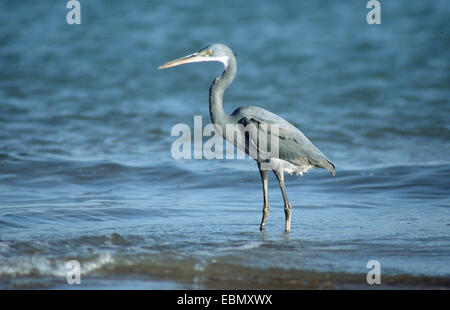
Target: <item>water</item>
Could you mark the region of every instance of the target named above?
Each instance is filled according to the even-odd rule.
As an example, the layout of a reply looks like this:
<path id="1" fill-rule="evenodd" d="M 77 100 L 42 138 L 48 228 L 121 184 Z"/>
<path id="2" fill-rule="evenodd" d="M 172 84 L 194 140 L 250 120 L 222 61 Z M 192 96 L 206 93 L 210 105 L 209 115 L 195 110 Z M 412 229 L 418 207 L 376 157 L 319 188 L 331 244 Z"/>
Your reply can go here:
<path id="1" fill-rule="evenodd" d="M 382 25 L 367 25 L 365 1 L 347 1 L 262 3 L 235 1 L 130 1 L 82 1 L 82 25 L 67 25 L 65 2 L 43 1 L 29 3 L 1 1 L 0 19 L 0 288 L 370 288 L 366 283 L 367 261 L 374 259 L 381 263 L 382 288 L 450 288 L 450 162 L 449 89 L 450 7 L 446 1 L 382 1 Z M 300 177 L 286 176 L 287 190 L 293 209 L 291 234 L 285 234 L 281 193 L 274 177 L 270 175 L 269 194 L 271 209 L 265 233 L 258 232 L 262 208 L 261 184 L 255 163 L 250 160 L 173 160 L 170 151 L 173 140 L 170 128 L 179 122 L 192 126 L 194 115 L 202 116 L 204 125 L 209 122 L 208 86 L 221 71 L 221 65 L 210 63 L 190 65 L 159 71 L 157 66 L 216 42 L 227 43 L 238 55 L 238 75 L 225 97 L 225 110 L 229 113 L 239 106 L 256 105 L 275 112 L 299 127 L 336 165 L 336 178 L 319 169 Z M 81 286 L 66 285 L 66 262 L 73 259 L 81 262 Z"/>

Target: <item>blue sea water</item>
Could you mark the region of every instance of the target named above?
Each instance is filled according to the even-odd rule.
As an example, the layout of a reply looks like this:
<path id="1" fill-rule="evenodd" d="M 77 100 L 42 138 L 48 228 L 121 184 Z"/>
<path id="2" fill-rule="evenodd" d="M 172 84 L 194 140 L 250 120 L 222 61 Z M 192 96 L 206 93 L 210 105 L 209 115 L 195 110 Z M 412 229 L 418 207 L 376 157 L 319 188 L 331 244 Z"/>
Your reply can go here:
<path id="1" fill-rule="evenodd" d="M 366 288 L 367 261 L 378 260 L 381 266 L 382 288 L 403 287 L 450 288 L 450 57 L 450 7 L 447 1 L 381 1 L 381 25 L 368 25 L 366 1 L 170 1 L 81 1 L 81 25 L 67 25 L 65 1 L 0 1 L 0 288 L 30 288 Z M 216 42 L 226 43 L 237 54 L 238 76 L 225 94 L 224 109 L 229 113 L 239 106 L 254 105 L 270 110 L 296 125 L 336 166 L 335 178 L 323 170 L 313 170 L 302 177 L 286 176 L 287 191 L 293 208 L 291 233 L 285 235 L 282 197 L 274 175 L 269 176 L 269 197 L 271 209 L 265 233 L 259 231 L 262 208 L 262 189 L 256 165 L 252 160 L 176 160 L 171 156 L 172 127 L 180 122 L 193 126 L 194 116 L 202 116 L 204 125 L 209 122 L 208 91 L 211 81 L 223 71 L 219 63 L 192 64 L 160 71 L 157 66 Z M 67 260 L 80 261 L 82 285 L 71 286 L 66 283 Z"/>

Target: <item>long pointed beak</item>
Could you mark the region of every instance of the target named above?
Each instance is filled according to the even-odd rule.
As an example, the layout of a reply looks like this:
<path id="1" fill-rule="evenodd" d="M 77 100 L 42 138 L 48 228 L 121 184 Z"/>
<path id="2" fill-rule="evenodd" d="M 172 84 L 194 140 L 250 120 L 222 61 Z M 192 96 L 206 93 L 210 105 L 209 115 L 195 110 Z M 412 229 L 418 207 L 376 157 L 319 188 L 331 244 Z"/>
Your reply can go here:
<path id="1" fill-rule="evenodd" d="M 197 62 L 198 62 L 202 61 L 203 57 L 197 53 L 194 53 L 168 62 L 158 67 L 158 69 L 163 69 L 180 65 L 188 63 Z"/>

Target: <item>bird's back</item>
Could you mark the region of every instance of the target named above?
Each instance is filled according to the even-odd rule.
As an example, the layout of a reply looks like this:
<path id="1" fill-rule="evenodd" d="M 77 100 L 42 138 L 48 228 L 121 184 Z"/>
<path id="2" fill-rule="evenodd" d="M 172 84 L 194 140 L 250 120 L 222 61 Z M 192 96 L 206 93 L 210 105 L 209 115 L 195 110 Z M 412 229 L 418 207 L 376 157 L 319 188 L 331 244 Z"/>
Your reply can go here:
<path id="1" fill-rule="evenodd" d="M 289 163 L 300 167 L 310 164 L 312 166 L 324 168 L 334 175 L 335 171 L 335 167 L 321 151 L 315 147 L 312 143 L 302 132 L 289 122 L 277 115 L 271 112 L 261 108 L 253 106 L 247 106 L 236 109 L 231 115 L 234 119 L 236 123 L 253 123 L 257 125 L 265 124 L 270 126 L 275 124 L 278 126 L 279 146 L 278 154 L 279 159 L 289 162 Z"/>

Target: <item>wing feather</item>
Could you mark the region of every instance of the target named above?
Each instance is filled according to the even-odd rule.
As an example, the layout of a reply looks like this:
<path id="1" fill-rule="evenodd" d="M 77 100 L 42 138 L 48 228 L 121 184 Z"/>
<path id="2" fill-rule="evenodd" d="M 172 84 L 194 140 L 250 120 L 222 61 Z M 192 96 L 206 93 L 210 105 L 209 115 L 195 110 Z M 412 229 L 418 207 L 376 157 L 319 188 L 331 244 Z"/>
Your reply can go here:
<path id="1" fill-rule="evenodd" d="M 335 167 L 321 151 L 315 147 L 307 137 L 299 130 L 294 126 L 282 118 L 273 113 L 258 107 L 250 106 L 238 108 L 231 115 L 236 118 L 237 122 L 245 126 L 251 123 L 258 125 L 259 129 L 264 131 L 268 134 L 274 134 L 270 126 L 276 124 L 278 128 L 279 148 L 279 158 L 287 161 L 296 165 L 302 165 L 309 164 L 326 169 L 334 175 L 335 173 Z M 249 137 L 255 141 L 255 137 Z M 267 126 L 259 126 L 264 124 Z"/>

